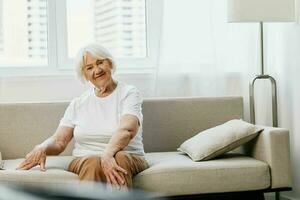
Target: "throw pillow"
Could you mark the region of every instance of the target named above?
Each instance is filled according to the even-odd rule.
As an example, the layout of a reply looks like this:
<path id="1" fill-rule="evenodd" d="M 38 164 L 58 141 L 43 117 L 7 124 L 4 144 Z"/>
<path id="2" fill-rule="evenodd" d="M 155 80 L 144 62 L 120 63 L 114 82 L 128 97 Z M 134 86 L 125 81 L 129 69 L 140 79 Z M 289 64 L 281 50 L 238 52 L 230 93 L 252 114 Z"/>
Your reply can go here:
<path id="1" fill-rule="evenodd" d="M 235 119 L 229 121 L 225 123 L 209 129 L 203 131 L 182 143 L 178 149 L 180 151 L 185 153 L 189 155 L 193 161 L 208 160 L 216 157 L 222 154 L 232 150 L 243 144 L 244 144 L 254 138 L 263 129 L 252 124 L 246 122 L 240 119 Z"/>

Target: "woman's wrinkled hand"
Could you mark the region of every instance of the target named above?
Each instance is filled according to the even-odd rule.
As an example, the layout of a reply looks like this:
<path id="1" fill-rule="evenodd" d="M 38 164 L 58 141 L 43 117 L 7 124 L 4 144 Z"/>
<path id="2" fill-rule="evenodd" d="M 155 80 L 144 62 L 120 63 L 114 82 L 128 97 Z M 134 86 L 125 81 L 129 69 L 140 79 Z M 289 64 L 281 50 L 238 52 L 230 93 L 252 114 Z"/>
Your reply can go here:
<path id="1" fill-rule="evenodd" d="M 123 186 L 125 185 L 125 181 L 123 177 L 120 174 L 120 173 L 127 174 L 127 171 L 118 165 L 114 157 L 104 156 L 102 157 L 101 158 L 101 164 L 104 174 L 106 177 L 107 183 L 109 183 L 119 188 L 120 190 L 121 186 Z"/>
<path id="2" fill-rule="evenodd" d="M 40 165 L 41 172 L 42 171 L 46 171 L 45 167 L 46 159 L 46 152 L 44 148 L 36 146 L 31 152 L 26 155 L 25 160 L 15 169 L 20 170 L 28 170 L 38 165 Z"/>

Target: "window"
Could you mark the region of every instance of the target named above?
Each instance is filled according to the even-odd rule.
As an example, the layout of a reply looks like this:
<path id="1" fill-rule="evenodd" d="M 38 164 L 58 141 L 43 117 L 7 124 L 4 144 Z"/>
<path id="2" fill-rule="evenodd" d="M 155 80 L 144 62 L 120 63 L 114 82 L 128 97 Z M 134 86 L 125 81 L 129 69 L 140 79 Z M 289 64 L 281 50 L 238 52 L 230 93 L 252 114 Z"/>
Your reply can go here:
<path id="1" fill-rule="evenodd" d="M 110 50 L 116 59 L 119 71 L 155 70 L 157 60 L 158 44 L 160 31 L 160 17 L 161 1 L 155 0 L 41 0 L 0 0 L 0 75 L 11 74 L 17 74 L 21 75 L 32 74 L 63 74 L 73 72 L 74 62 L 75 55 L 80 48 L 90 43 L 98 43 L 104 46 Z"/>
<path id="2" fill-rule="evenodd" d="M 13 67 L 29 65 L 38 66 L 47 65 L 48 61 L 47 54 L 47 5 L 46 1 L 38 1 L 38 2 L 27 0 L 0 0 L 0 6 L 1 12 L 0 21 L 0 62 L 1 66 L 8 66 Z"/>
<path id="3" fill-rule="evenodd" d="M 125 2 L 122 0 L 106 1 L 108 0 L 67 0 L 67 12 L 68 54 L 68 58 L 74 58 L 79 48 L 89 43 L 94 42 L 101 44 L 109 49 L 115 57 L 122 58 L 145 58 L 147 53 L 146 50 L 146 29 L 145 0 L 134 0 Z"/>
<path id="4" fill-rule="evenodd" d="M 2 13 L 3 8 L 2 1 L 0 1 L 0 55 L 3 55 L 4 48 L 3 43 L 4 42 L 3 39 L 3 11 Z"/>

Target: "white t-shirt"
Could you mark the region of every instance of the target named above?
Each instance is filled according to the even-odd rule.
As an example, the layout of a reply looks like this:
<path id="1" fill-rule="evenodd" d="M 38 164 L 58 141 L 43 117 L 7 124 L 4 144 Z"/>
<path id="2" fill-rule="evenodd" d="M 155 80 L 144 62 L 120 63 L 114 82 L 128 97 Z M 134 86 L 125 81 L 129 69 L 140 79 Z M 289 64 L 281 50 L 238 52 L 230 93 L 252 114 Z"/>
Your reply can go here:
<path id="1" fill-rule="evenodd" d="M 126 114 L 130 114 L 136 116 L 139 120 L 140 125 L 137 134 L 123 150 L 126 152 L 139 155 L 144 156 L 144 152 L 142 140 L 142 130 L 143 118 L 141 105 L 143 100 L 141 94 L 136 87 L 120 82 L 118 82 L 117 86 L 111 94 L 105 97 L 99 97 L 95 95 L 94 88 L 89 89 L 79 97 L 73 99 L 67 108 L 63 117 L 60 122 L 60 126 L 74 127 L 73 135 L 75 143 L 73 152 L 73 156 L 80 157 L 94 155 L 101 156 L 103 153 L 112 135 L 115 134 L 119 126 L 121 117 Z"/>

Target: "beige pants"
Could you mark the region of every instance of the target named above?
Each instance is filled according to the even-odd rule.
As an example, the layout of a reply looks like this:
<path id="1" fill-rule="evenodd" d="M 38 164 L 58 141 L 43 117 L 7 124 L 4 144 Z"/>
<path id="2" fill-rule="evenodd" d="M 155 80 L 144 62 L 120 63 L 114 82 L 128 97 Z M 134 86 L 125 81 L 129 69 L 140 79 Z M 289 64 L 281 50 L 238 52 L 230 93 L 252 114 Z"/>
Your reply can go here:
<path id="1" fill-rule="evenodd" d="M 80 180 L 89 181 L 99 181 L 106 182 L 106 178 L 103 172 L 101 165 L 101 157 L 92 156 L 90 157 L 82 157 L 74 159 L 70 164 L 68 168 L 68 171 L 75 173 L 79 175 Z M 125 153 L 124 151 L 120 151 L 115 155 L 115 159 L 118 165 L 127 171 L 127 174 L 119 173 L 121 177 L 123 177 L 125 181 L 125 185 L 128 187 L 132 187 L 132 180 L 133 176 L 146 169 L 148 165 L 145 159 L 139 156 L 131 154 Z"/>

